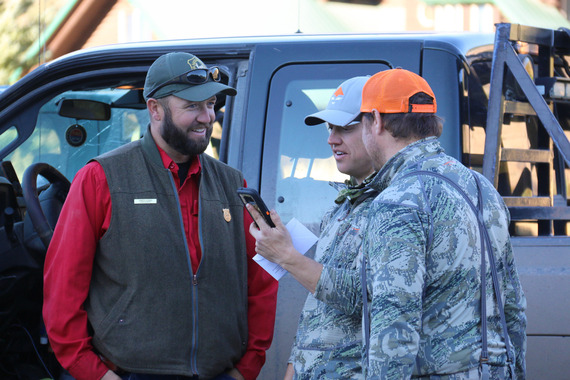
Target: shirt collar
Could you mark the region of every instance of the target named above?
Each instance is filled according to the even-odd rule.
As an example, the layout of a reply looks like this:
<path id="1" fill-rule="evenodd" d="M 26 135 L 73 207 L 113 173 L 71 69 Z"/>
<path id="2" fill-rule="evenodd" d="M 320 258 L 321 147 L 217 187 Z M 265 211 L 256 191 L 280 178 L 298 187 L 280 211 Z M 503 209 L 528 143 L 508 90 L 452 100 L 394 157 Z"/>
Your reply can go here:
<path id="1" fill-rule="evenodd" d="M 170 157 L 160 146 L 156 145 L 158 150 L 164 167 L 174 173 L 178 174 L 179 167 Z M 197 174 L 201 172 L 201 164 L 198 156 L 194 156 L 191 160 L 191 164 L 188 172 L 188 176 Z"/>
<path id="2" fill-rule="evenodd" d="M 345 180 L 344 184 L 344 188 L 341 188 L 334 203 L 341 204 L 348 199 L 352 205 L 364 194 L 371 190 L 367 186 L 373 179 L 377 173 L 372 173 L 360 184 L 357 183 L 355 178 L 351 176 L 350 179 Z"/>

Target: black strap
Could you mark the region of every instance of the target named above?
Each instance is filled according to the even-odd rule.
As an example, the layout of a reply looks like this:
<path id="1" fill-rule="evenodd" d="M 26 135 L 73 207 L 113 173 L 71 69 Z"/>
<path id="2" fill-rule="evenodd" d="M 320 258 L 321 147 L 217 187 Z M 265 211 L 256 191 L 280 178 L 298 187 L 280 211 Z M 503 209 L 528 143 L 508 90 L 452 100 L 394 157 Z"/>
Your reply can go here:
<path id="1" fill-rule="evenodd" d="M 368 347 L 370 340 L 370 318 L 368 312 L 368 298 L 366 278 L 366 256 L 363 251 L 362 257 L 361 274 L 361 282 L 363 302 L 363 317 L 364 331 L 365 345 L 364 349 L 365 355 L 364 359 L 366 364 L 367 369 L 369 365 L 369 347 Z"/>

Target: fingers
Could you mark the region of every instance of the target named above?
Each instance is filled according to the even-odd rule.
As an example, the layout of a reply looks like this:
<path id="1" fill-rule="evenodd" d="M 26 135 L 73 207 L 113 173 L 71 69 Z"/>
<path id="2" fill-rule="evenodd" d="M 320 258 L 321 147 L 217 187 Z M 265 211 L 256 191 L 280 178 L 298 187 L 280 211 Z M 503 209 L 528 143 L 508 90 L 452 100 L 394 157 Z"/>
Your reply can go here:
<path id="1" fill-rule="evenodd" d="M 250 204 L 246 204 L 247 211 L 248 211 L 259 228 L 260 229 L 264 227 L 268 227 L 268 226 L 263 217 L 255 207 L 254 207 Z"/>
<path id="2" fill-rule="evenodd" d="M 259 233 L 260 235 L 260 231 L 258 227 L 255 222 L 252 222 L 250 225 L 249 230 L 250 234 L 256 239 L 256 241 L 260 238 Z"/>
<path id="3" fill-rule="evenodd" d="M 270 212 L 270 215 L 271 219 L 277 228 L 282 229 L 279 227 L 284 227 L 279 215 L 278 214 L 273 208 Z"/>

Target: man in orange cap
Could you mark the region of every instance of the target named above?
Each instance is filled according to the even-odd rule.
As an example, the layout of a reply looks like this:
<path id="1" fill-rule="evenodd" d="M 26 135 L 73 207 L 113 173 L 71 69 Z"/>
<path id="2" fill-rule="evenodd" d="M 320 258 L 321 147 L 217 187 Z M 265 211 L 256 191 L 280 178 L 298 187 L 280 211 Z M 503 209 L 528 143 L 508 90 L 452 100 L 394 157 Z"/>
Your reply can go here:
<path id="1" fill-rule="evenodd" d="M 366 284 L 368 292 L 364 307 L 365 375 L 368 379 L 444 378 L 449 379 L 498 379 L 525 378 L 526 322 L 525 310 L 526 302 L 516 269 L 508 230 L 509 213 L 501 197 L 490 182 L 445 153 L 437 140 L 442 130 L 442 120 L 435 115 L 437 107 L 434 93 L 426 81 L 418 75 L 404 69 L 393 69 L 378 73 L 370 78 L 363 88 L 362 105 L 363 141 L 378 173 L 368 186 L 380 192 L 372 204 L 362 246 L 366 261 L 362 273 L 362 284 Z"/>

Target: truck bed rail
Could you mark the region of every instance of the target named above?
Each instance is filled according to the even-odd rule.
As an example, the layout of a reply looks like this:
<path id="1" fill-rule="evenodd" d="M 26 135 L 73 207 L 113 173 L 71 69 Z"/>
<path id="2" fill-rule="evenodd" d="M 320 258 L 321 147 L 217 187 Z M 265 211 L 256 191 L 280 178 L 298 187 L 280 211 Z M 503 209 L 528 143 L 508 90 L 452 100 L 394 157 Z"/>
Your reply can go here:
<path id="1" fill-rule="evenodd" d="M 557 114 L 557 106 L 570 104 L 570 72 L 566 58 L 570 53 L 570 36 L 567 30 L 551 30 L 512 24 L 503 23 L 497 25 L 490 83 L 485 145 L 483 160 L 483 173 L 498 189 L 501 169 L 506 162 L 528 162 L 536 172 L 537 192 L 531 195 L 504 197 L 514 223 L 521 221 L 538 220 L 538 235 L 567 235 L 570 216 L 566 171 L 570 164 L 570 146 L 568 126 L 564 129 Z M 514 118 L 526 121 L 529 138 L 532 146 L 528 149 L 514 149 L 505 147 L 503 132 Z M 521 46 L 536 50 L 534 54 L 522 54 Z M 531 127 L 529 120 L 535 120 Z"/>

